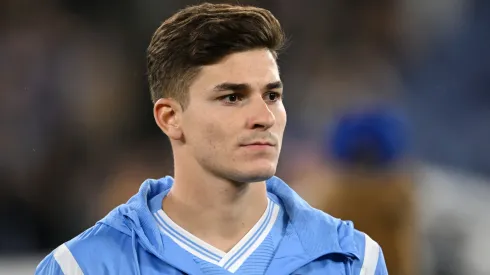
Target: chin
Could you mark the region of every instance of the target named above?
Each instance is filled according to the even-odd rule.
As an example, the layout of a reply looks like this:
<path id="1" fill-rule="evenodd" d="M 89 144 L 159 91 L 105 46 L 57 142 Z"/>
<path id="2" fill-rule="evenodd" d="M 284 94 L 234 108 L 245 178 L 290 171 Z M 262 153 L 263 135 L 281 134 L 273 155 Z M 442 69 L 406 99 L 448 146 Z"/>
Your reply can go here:
<path id="1" fill-rule="evenodd" d="M 247 182 L 252 183 L 258 182 L 262 182 L 267 180 L 274 176 L 274 174 L 270 173 L 272 174 L 269 174 L 255 175 L 248 178 Z"/>
<path id="2" fill-rule="evenodd" d="M 252 169 L 244 169 L 238 172 L 237 179 L 238 182 L 248 183 L 257 182 L 261 182 L 269 179 L 275 175 L 276 171 L 276 166 L 274 165 L 275 166 L 261 167 L 255 167 Z"/>

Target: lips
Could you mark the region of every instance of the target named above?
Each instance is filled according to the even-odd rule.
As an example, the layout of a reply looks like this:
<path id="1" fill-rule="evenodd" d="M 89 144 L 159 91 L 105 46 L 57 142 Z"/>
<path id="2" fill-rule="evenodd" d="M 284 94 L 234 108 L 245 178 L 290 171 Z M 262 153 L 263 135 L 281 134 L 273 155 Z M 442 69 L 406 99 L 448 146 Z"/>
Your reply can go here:
<path id="1" fill-rule="evenodd" d="M 242 145 L 243 146 L 274 146 L 276 145 L 272 142 L 266 141 L 257 141 L 249 143 Z"/>

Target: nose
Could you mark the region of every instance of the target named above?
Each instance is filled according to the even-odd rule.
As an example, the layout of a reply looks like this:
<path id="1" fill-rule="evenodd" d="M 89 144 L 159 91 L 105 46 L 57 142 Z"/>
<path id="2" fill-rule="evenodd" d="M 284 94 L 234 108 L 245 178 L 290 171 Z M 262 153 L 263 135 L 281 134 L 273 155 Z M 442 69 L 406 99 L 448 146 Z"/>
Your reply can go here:
<path id="1" fill-rule="evenodd" d="M 264 100 L 263 98 L 259 97 L 260 98 L 255 98 L 252 102 L 248 118 L 247 124 L 247 128 L 252 129 L 257 129 L 266 130 L 272 127 L 276 123 L 276 119 L 268 104 Z"/>

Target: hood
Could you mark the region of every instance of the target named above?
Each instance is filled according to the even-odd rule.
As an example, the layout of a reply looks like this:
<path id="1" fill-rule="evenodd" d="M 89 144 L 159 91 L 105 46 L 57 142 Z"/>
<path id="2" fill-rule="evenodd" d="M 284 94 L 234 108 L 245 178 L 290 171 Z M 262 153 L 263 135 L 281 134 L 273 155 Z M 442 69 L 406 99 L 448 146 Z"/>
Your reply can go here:
<path id="1" fill-rule="evenodd" d="M 312 207 L 284 182 L 277 177 L 272 177 L 267 183 L 267 188 L 268 192 L 272 193 L 282 200 L 286 212 L 289 218 L 289 222 L 294 228 L 298 235 L 298 237 L 308 255 L 313 259 L 320 257 L 327 254 L 340 254 L 360 260 L 360 252 L 354 238 L 355 230 L 352 222 L 340 220 Z"/>
<path id="2" fill-rule="evenodd" d="M 315 258 L 331 253 L 337 253 L 359 258 L 359 253 L 354 240 L 354 229 L 352 223 L 339 220 L 313 208 L 285 183 L 276 176 L 266 181 L 268 192 L 275 194 L 282 201 L 291 224 L 297 233 L 300 241 L 310 257 Z M 148 204 L 152 198 L 171 188 L 174 181 L 172 177 L 168 176 L 160 179 L 149 179 L 143 182 L 138 192 L 128 202 L 117 207 L 99 222 L 115 229 L 122 233 L 132 237 L 134 247 L 138 237 L 138 243 L 147 251 L 164 261 L 165 261 L 163 241 L 161 235 Z"/>
<path id="3" fill-rule="evenodd" d="M 137 235 L 140 245 L 149 252 L 162 259 L 163 251 L 163 243 L 160 232 L 149 209 L 148 202 L 154 197 L 171 188 L 174 180 L 170 177 L 165 177 L 157 180 L 153 179 L 145 180 L 141 186 L 138 193 L 131 197 L 128 202 L 119 206 L 110 212 L 106 217 L 98 222 L 109 226 L 129 236 Z"/>

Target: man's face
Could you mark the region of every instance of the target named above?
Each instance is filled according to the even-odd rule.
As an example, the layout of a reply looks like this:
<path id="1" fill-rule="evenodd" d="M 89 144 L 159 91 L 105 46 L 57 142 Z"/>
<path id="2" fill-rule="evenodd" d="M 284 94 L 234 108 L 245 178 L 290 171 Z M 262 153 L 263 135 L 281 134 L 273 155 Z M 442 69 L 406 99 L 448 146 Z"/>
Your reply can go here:
<path id="1" fill-rule="evenodd" d="M 204 66 L 190 87 L 189 92 L 189 104 L 182 115 L 182 129 L 185 142 L 183 147 L 186 155 L 193 158 L 206 170 L 220 177 L 237 182 L 255 182 L 265 180 L 272 177 L 275 173 L 281 147 L 283 134 L 286 123 L 286 114 L 282 99 L 282 87 L 276 62 L 271 52 L 264 49 L 231 54 L 219 63 L 208 66 Z"/>

